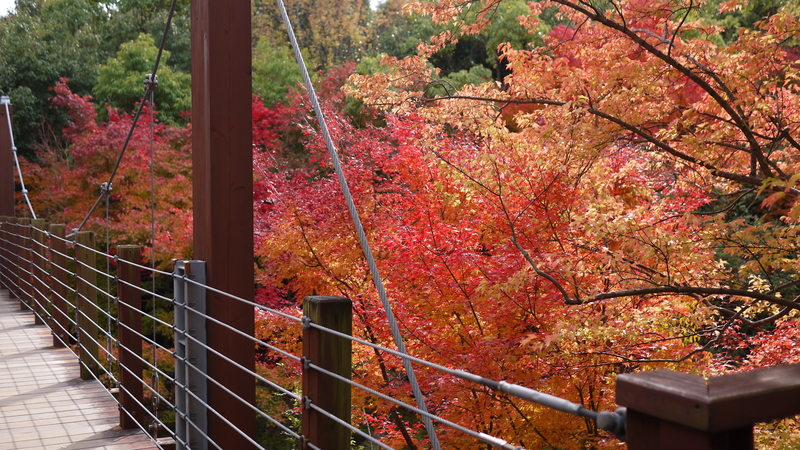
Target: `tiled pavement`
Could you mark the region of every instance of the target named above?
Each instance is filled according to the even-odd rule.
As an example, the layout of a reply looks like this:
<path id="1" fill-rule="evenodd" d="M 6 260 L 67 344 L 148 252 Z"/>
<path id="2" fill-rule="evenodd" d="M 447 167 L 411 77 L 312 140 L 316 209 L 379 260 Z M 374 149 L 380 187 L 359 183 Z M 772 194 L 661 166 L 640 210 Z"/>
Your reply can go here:
<path id="1" fill-rule="evenodd" d="M 34 325 L 33 313 L 19 310 L 19 301 L 9 299 L 7 290 L 0 290 L 0 450 L 57 449 L 106 449 L 110 450 L 157 449 L 156 445 L 139 430 L 121 430 L 118 425 L 119 415 L 116 402 L 98 382 L 80 380 L 78 364 L 73 354 L 67 349 L 53 347 L 50 331 L 45 325 Z"/>

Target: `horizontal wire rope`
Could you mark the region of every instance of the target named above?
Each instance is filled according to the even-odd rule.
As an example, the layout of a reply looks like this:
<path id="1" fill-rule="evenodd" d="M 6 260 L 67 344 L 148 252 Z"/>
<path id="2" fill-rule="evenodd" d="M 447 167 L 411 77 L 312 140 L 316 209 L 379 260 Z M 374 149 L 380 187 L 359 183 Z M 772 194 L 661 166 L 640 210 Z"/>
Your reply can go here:
<path id="1" fill-rule="evenodd" d="M 153 370 L 160 370 L 147 360 L 137 353 L 133 351 L 126 346 L 119 343 L 119 348 L 125 348 L 130 354 Z M 152 343 L 148 339 L 148 337 L 143 334 L 138 332 L 132 328 L 123 323 L 122 325 L 125 329 L 130 331 L 136 335 L 149 343 Z"/>
<path id="2" fill-rule="evenodd" d="M 8 97 L 3 97 L 0 101 L 4 105 L 8 128 L 11 141 L 11 147 L 14 160 L 20 182 L 21 191 L 31 213 L 32 219 L 38 219 L 31 204 L 28 194 L 28 190 L 26 189 L 21 169 L 18 158 L 17 150 L 13 134 L 11 119 L 11 115 L 9 110 L 10 100 Z"/>
<path id="3" fill-rule="evenodd" d="M 262 411 L 257 407 L 251 404 L 235 394 L 216 380 L 215 380 L 192 364 L 188 360 L 184 362 L 187 366 L 192 368 L 221 389 L 242 402 L 246 406 L 252 410 L 257 414 L 263 417 L 280 428 L 285 432 L 290 434 L 294 439 L 299 439 L 301 436 L 296 433 L 292 430 L 284 425 L 268 414 Z M 184 385 L 180 384 L 187 392 L 191 392 Z M 293 396 L 299 403 L 301 401 L 299 397 Z M 203 402 L 204 407 L 210 407 L 207 403 Z M 198 400 L 202 402 L 202 400 L 198 398 Z"/>
<path id="4" fill-rule="evenodd" d="M 118 254 L 113 256 L 115 262 L 119 263 L 120 262 L 129 265 L 133 267 L 138 268 L 151 273 L 161 275 L 172 277 L 175 275 L 171 272 L 162 271 L 160 270 L 151 268 L 150 266 L 146 266 L 135 263 L 131 261 L 125 260 L 118 257 Z"/>
<path id="5" fill-rule="evenodd" d="M 505 450 L 524 450 L 523 448 L 511 445 L 501 439 L 475 431 L 469 429 L 438 416 L 422 410 L 411 405 L 375 390 L 330 371 L 309 362 L 309 367 L 331 377 L 376 396 L 424 417 L 431 419 L 476 438 L 484 442 Z"/>
<path id="6" fill-rule="evenodd" d="M 252 375 L 257 379 L 267 384 L 286 395 L 290 396 L 296 400 L 300 401 L 301 397 L 294 393 L 284 388 L 265 378 L 259 374 L 241 365 L 204 343 L 198 340 L 193 336 L 186 334 L 186 338 L 193 341 L 202 347 L 237 367 L 247 374 Z M 208 375 L 204 374 L 207 379 Z"/>
<path id="7" fill-rule="evenodd" d="M 380 274 L 349 188 L 339 159 L 337 150 L 328 131 L 326 119 L 320 106 L 311 79 L 305 66 L 304 60 L 283 0 L 277 0 L 278 7 L 289 38 L 303 79 L 330 157 L 355 228 L 366 260 L 385 313 L 396 346 L 401 353 L 407 354 L 404 342 L 386 293 Z M 403 364 L 416 401 L 420 410 L 427 411 L 424 396 L 420 388 L 410 361 L 406 358 L 402 358 Z M 434 450 L 440 450 L 440 445 L 432 422 L 423 415 L 423 421 L 431 443 Z"/>
<path id="8" fill-rule="evenodd" d="M 80 362 L 79 354 L 72 350 L 72 348 L 67 341 L 66 343 L 57 333 L 53 336 L 78 359 L 79 364 L 86 366 L 81 360 Z M 120 385 L 119 388 L 125 390 L 138 405 L 154 419 L 164 425 L 160 420 L 146 409 L 144 405 L 135 398 L 124 386 Z M 145 383 L 143 379 L 139 379 L 142 383 L 142 385 L 151 391 L 155 395 L 159 396 L 166 404 L 171 406 L 167 399 L 162 396 Z M 122 410 L 137 423 L 137 425 L 145 434 L 149 434 L 147 430 L 141 426 L 136 418 L 123 408 L 119 408 Z M 95 380 L 102 385 L 102 383 L 90 369 L 90 372 Z M 105 372 L 113 381 L 117 381 L 113 374 Z M 44 318 L 32 309 L 33 314 L 42 319 Z M 132 372 L 124 365 L 119 365 L 124 369 L 130 373 Z M 163 370 L 162 372 L 167 379 L 171 379 Z M 121 406 L 118 400 L 115 398 L 116 403 Z M 180 441 L 177 436 L 174 436 L 175 439 Z M 155 367 L 150 367 L 155 370 L 159 370 Z M 98 361 L 93 358 L 96 364 Z M 54 332 L 53 328 L 48 326 Z M 146 363 L 148 361 L 141 360 Z M 158 448 L 162 448 L 160 444 Z M 126 348 L 129 352 L 131 351 Z"/>
<path id="9" fill-rule="evenodd" d="M 313 403 L 309 401 L 308 408 L 316 410 L 321 414 L 362 437 L 384 449 L 389 450 L 394 450 L 386 444 L 355 427 L 351 424 L 339 418 Z M 312 444 L 311 444 L 311 448 L 319 448 Z"/>
<path id="10" fill-rule="evenodd" d="M 252 444 L 261 449 L 264 447 L 261 446 L 244 432 L 239 429 L 215 409 L 206 403 L 204 403 L 207 410 L 211 412 L 224 422 L 232 429 Z M 211 381 L 221 388 L 229 394 L 241 400 L 247 405 L 253 407 L 246 402 L 212 378 L 202 372 L 199 372 L 205 376 L 207 380 Z M 191 395 L 199 401 L 203 402 L 199 397 L 190 390 L 186 389 L 186 393 Z M 217 444 L 213 444 L 219 448 L 220 448 Z"/>
<path id="11" fill-rule="evenodd" d="M 473 382 L 508 394 L 518 398 L 534 402 L 553 409 L 580 416 L 592 417 L 596 412 L 587 409 L 581 405 L 576 404 L 567 400 L 504 381 L 494 381 L 465 371 L 448 368 L 429 361 L 411 356 L 406 356 L 412 361 L 451 375 L 464 380 Z M 310 322 L 309 326 L 322 330 L 338 337 L 344 338 L 375 349 L 384 351 L 398 357 L 404 356 L 397 351 L 389 349 L 373 343 Z"/>
<path id="12" fill-rule="evenodd" d="M 136 285 L 119 278 L 115 280 L 126 286 L 133 288 L 143 294 L 146 294 L 154 296 L 158 299 L 171 303 L 174 303 L 174 299 L 163 296 L 152 291 Z M 143 311 L 142 312 L 143 314 L 147 314 Z"/>
<path id="13" fill-rule="evenodd" d="M 188 306 L 184 305 L 185 309 L 190 311 L 221 326 L 241 336 L 250 340 L 259 345 L 263 346 L 297 362 L 301 362 L 301 358 L 291 353 L 277 347 L 273 346 L 243 332 L 234 328 L 228 324 L 226 324 L 213 317 L 208 315 Z"/>
<path id="14" fill-rule="evenodd" d="M 84 296 L 79 293 L 78 292 L 78 296 L 91 306 L 98 312 L 102 313 L 102 315 L 109 318 L 113 318 L 114 321 L 118 320 L 110 314 L 110 313 L 106 311 L 97 304 L 91 301 Z M 93 320 L 92 322 L 96 325 L 100 325 L 99 323 Z"/>
<path id="15" fill-rule="evenodd" d="M 266 312 L 286 318 L 296 322 L 302 322 L 302 319 L 267 307 L 220 290 L 203 284 L 191 279 L 184 275 L 180 276 L 175 275 L 175 277 L 183 280 L 189 283 L 203 288 L 210 291 L 224 296 L 231 299 L 236 300 Z"/>
<path id="16" fill-rule="evenodd" d="M 224 450 L 203 431 L 199 426 L 194 423 L 188 415 L 177 410 L 175 412 L 176 416 L 181 418 L 203 437 L 207 442 L 211 444 L 219 450 Z M 190 449 L 188 442 L 181 441 L 187 449 Z"/>
<path id="17" fill-rule="evenodd" d="M 101 191 L 100 195 L 83 220 L 77 228 L 72 231 L 71 235 L 81 231 L 102 200 L 109 193 L 106 189 L 110 190 L 117 172 L 119 168 L 137 125 L 143 109 L 147 96 L 155 87 L 153 83 L 147 84 L 146 90 L 139 103 L 122 148 L 118 155 L 114 166 L 107 181 L 106 188 L 101 187 Z M 169 31 L 175 11 L 177 0 L 172 0 L 169 12 L 160 43 L 151 75 L 151 80 L 155 80 L 162 56 Z"/>

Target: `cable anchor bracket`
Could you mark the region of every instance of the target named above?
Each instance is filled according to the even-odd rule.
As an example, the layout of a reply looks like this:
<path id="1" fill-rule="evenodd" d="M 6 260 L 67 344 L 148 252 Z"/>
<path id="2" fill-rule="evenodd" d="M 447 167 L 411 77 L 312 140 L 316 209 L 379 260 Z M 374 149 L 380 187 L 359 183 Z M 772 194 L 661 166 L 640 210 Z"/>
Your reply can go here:
<path id="1" fill-rule="evenodd" d="M 113 184 L 108 182 L 103 182 L 100 186 L 100 192 L 102 196 L 109 196 L 112 192 L 113 188 Z"/>
<path id="2" fill-rule="evenodd" d="M 144 83 L 144 87 L 146 92 L 155 91 L 158 86 L 158 76 L 156 75 L 150 74 L 146 74 L 145 77 Z"/>

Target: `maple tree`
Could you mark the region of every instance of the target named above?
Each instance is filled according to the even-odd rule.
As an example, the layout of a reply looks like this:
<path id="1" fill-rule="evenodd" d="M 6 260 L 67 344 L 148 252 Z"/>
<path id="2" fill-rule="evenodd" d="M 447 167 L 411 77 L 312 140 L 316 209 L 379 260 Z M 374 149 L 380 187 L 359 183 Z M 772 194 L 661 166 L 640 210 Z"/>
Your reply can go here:
<path id="1" fill-rule="evenodd" d="M 174 128 L 152 120 L 149 109 L 145 106 L 117 172 L 108 201 L 108 223 L 104 202 L 85 224 L 84 231 L 94 231 L 100 244 L 105 243 L 107 224 L 110 244 L 135 244 L 145 247 L 154 246 L 151 230 L 152 198 L 150 167 L 152 150 L 155 164 L 155 239 L 156 261 L 160 267 L 168 267 L 172 258 L 190 255 L 192 214 L 191 187 L 191 155 L 189 145 L 190 128 Z M 67 149 L 42 144 L 37 153 L 38 162 L 21 161 L 31 200 L 38 214 L 54 223 L 65 223 L 69 231 L 79 226 L 99 196 L 101 184 L 107 182 L 133 122 L 130 115 L 112 108 L 108 109 L 108 121 L 100 122 L 90 97 L 71 93 L 66 80 L 62 79 L 53 89 L 53 105 L 67 111 L 70 118 L 64 131 Z M 143 254 L 148 262 L 152 256 L 144 249 Z"/>
<path id="2" fill-rule="evenodd" d="M 343 156 L 346 173 L 384 277 L 411 354 L 491 378 L 512 380 L 601 409 L 611 407 L 612 386 L 605 380 L 609 370 L 630 370 L 633 366 L 603 353 L 634 351 L 641 358 L 668 359 L 697 348 L 695 333 L 709 324 L 705 313 L 688 302 L 675 302 L 685 315 L 678 320 L 661 305 L 644 301 L 593 306 L 565 314 L 554 290 L 531 272 L 513 244 L 499 238 L 506 213 L 450 164 L 431 157 L 431 150 L 470 165 L 481 142 L 474 136 L 453 134 L 428 141 L 425 136 L 426 122 L 420 115 L 388 116 L 386 126 L 379 120 L 354 120 L 343 112 L 348 102 L 334 87 L 335 75 L 321 83 L 329 125 Z M 392 340 L 336 181 L 331 178 L 325 147 L 300 97 L 278 110 L 254 109 L 254 120 L 268 126 L 254 126 L 255 139 L 257 252 L 261 257 L 259 302 L 298 314 L 299 297 L 306 295 L 339 293 L 353 299 L 357 336 L 387 346 Z M 418 375 L 431 410 L 448 419 L 525 446 L 552 445 L 574 448 L 613 442 L 584 420 L 546 414 L 538 407 L 474 387 L 422 367 Z M 353 420 L 398 448 L 424 446 L 418 420 L 357 390 Z M 401 364 L 396 358 L 356 346 L 354 379 L 413 404 Z M 256 336 L 284 349 L 298 350 L 299 327 L 264 313 L 258 321 Z M 524 184 L 544 191 L 541 200 L 552 207 L 570 204 L 576 188 L 546 179 Z M 261 368 L 279 379 L 297 375 L 299 369 L 275 355 Z M 475 446 L 474 440 L 442 427 L 440 438 L 457 448 Z M 302 141 L 307 161 L 300 165 L 287 135 Z M 507 161 L 534 170 L 546 170 L 537 161 L 528 158 Z M 690 370 L 691 364 L 675 362 L 671 366 Z M 549 379 L 545 386 L 531 380 Z M 552 212 L 548 220 L 559 221 Z M 674 338 L 683 331 L 686 338 Z"/>
<path id="3" fill-rule="evenodd" d="M 511 73 L 499 83 L 490 82 L 443 93 L 429 88 L 440 79 L 428 59 L 447 44 L 487 28 L 500 2 L 443 1 L 411 4 L 408 9 L 457 26 L 420 45 L 418 55 L 383 59 L 384 70 L 368 76 L 353 75 L 346 93 L 384 111 L 372 120 L 353 121 L 345 114 L 346 98 L 330 89 L 325 110 L 362 218 L 412 355 L 495 379 L 506 379 L 598 409 L 613 408 L 613 374 L 655 366 L 708 375 L 798 361 L 794 346 L 799 294 L 797 287 L 798 158 L 797 55 L 791 45 L 799 27 L 790 13 L 774 14 L 726 46 L 717 37 L 722 28 L 697 18 L 698 3 L 670 1 L 592 2 L 550 1 L 530 4 L 531 11 L 517 19 L 532 32 L 542 31 L 541 12 L 553 13 L 562 24 L 548 27 L 543 47 L 499 47 Z M 263 302 L 289 309 L 302 295 L 338 292 L 353 299 L 359 337 L 386 344 L 391 340 L 315 125 L 299 100 L 291 101 L 288 126 L 308 156 L 305 165 L 283 157 L 289 143 L 268 136 L 256 156 L 259 199 L 255 206 L 262 225 L 256 250 L 262 257 Z M 418 375 L 432 412 L 526 447 L 613 448 L 618 444 L 586 421 L 557 415 L 421 368 Z M 362 393 L 357 396 L 354 420 L 397 446 L 425 446 L 419 421 Z M 362 348 L 354 358 L 354 379 L 411 401 L 403 370 L 397 360 Z M 291 347 L 299 332 L 279 322 L 259 322 L 260 337 Z M 443 429 L 441 439 L 456 447 L 468 447 L 475 442 Z M 796 435 L 798 427 L 788 420 L 785 433 Z M 466 10 L 477 12 L 464 22 Z"/>

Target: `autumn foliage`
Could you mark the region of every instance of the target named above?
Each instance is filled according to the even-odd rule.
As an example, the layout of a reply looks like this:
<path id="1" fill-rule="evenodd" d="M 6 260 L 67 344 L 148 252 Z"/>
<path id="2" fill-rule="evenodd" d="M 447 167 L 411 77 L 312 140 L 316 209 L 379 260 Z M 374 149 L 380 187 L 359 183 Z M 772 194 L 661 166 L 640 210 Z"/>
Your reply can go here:
<path id="1" fill-rule="evenodd" d="M 448 31 L 420 47 L 419 56 L 384 59 L 384 71 L 370 76 L 353 75 L 345 92 L 382 111 L 373 121 L 344 116 L 345 100 L 329 92 L 326 111 L 353 191 L 412 354 L 495 379 L 507 379 L 599 409 L 613 408 L 614 374 L 663 367 L 706 375 L 798 361 L 793 349 L 798 305 L 796 274 L 798 147 L 795 140 L 799 121 L 796 54 L 789 46 L 798 28 L 791 14 L 776 14 L 725 47 L 715 36 L 721 29 L 690 16 L 694 5 L 675 2 L 574 3 L 561 0 L 531 4 L 531 14 L 518 19 L 532 31 L 540 29 L 539 13 L 553 7 L 563 24 L 551 28 L 542 48 L 499 47 L 512 73 L 499 83 L 491 82 L 433 98 L 428 87 L 437 80 L 426 58 L 459 36 Z M 355 300 L 357 328 L 366 340 L 391 341 L 316 126 L 305 115 L 294 123 L 308 153 L 308 165 L 296 167 L 267 148 L 261 155 L 260 188 L 269 195 L 261 215 L 271 230 L 261 236 L 259 252 L 269 266 L 262 283 L 283 288 L 283 298 L 337 291 Z M 558 415 L 420 368 L 422 385 L 433 412 L 529 448 L 604 448 L 619 445 L 588 422 Z M 407 6 L 470 34 L 487 25 L 497 1 L 467 3 L 442 1 Z M 354 414 L 396 446 L 410 445 L 420 423 L 393 419 L 390 408 L 365 395 Z M 409 396 L 403 370 L 395 359 L 365 351 L 354 372 L 361 382 Z M 443 439 L 458 449 L 474 445 L 468 438 L 443 429 Z M 461 22 L 467 9 L 482 11 L 472 23 Z M 263 326 L 264 337 L 281 339 L 271 326 Z M 510 104 L 517 112 L 503 114 Z"/>
<path id="2" fill-rule="evenodd" d="M 800 101 L 796 44 L 800 24 L 789 12 L 774 14 L 724 46 L 720 28 L 697 17 L 698 2 L 647 0 L 596 3 L 552 0 L 529 4 L 530 12 L 517 20 L 532 33 L 546 29 L 543 47 L 498 48 L 511 73 L 503 79 L 434 96 L 428 88 L 438 80 L 428 58 L 447 45 L 487 27 L 499 2 L 442 0 L 405 6 L 451 27 L 405 59 L 385 57 L 381 73 L 355 76 L 350 64 L 321 76 L 318 88 L 326 118 L 410 353 L 441 365 L 519 384 L 601 410 L 614 409 L 614 376 L 619 373 L 664 368 L 705 375 L 799 362 L 797 261 Z M 313 113 L 302 92 L 292 92 L 286 102 L 266 108 L 257 97 L 253 103 L 254 199 L 258 303 L 298 316 L 303 296 L 341 294 L 354 300 L 354 335 L 370 342 L 391 346 L 391 336 Z M 420 367 L 418 375 L 430 411 L 449 420 L 527 448 L 617 448 L 623 445 L 585 419 L 571 417 Z M 63 83 L 56 87 L 54 104 L 70 112 L 69 149 L 42 148 L 30 173 L 42 192 L 34 201 L 52 217 L 75 224 L 97 196 L 88 195 L 109 173 L 131 117 L 111 109 L 108 121 L 98 123 L 90 99 L 73 95 Z M 190 200 L 187 137 L 189 131 L 153 123 L 157 184 L 157 248 L 164 253 L 188 251 Z M 150 116 L 145 113 L 115 184 L 109 210 L 113 231 L 123 240 L 148 242 Z M 395 448 L 425 448 L 428 440 L 419 418 L 356 389 L 352 422 Z M 403 364 L 391 355 L 355 346 L 353 380 L 413 404 Z M 256 337 L 297 354 L 300 332 L 296 324 L 259 313 Z M 275 354 L 261 352 L 259 372 L 295 388 L 299 367 Z M 759 438 L 766 449 L 797 443 L 798 427 L 792 420 L 776 424 Z M 478 448 L 475 439 L 441 426 L 440 438 L 448 448 Z M 269 408 L 291 417 L 296 404 L 273 404 Z M 542 24 L 545 11 L 558 19 L 557 25 Z"/>
<path id="3" fill-rule="evenodd" d="M 84 227 L 84 231 L 95 231 L 100 242 L 105 242 L 107 222 L 112 253 L 118 244 L 135 244 L 153 248 L 151 223 L 155 223 L 156 261 L 165 267 L 172 258 L 190 254 L 192 221 L 190 128 L 175 128 L 151 120 L 150 109 L 145 106 L 116 175 L 106 209 L 105 197 Z M 109 107 L 107 121 L 98 121 L 95 105 L 88 96 L 80 96 L 71 92 L 65 79 L 53 88 L 52 106 L 65 110 L 70 117 L 63 135 L 69 148 L 59 148 L 55 145 L 41 144 L 37 152 L 38 162 L 24 165 L 26 181 L 31 186 L 30 197 L 38 214 L 53 223 L 66 223 L 68 231 L 78 227 L 100 195 L 101 184 L 108 181 L 132 124 L 131 115 Z M 147 260 L 151 260 L 151 253 L 145 249 L 143 253 Z M 151 159 L 155 178 L 151 179 Z"/>

